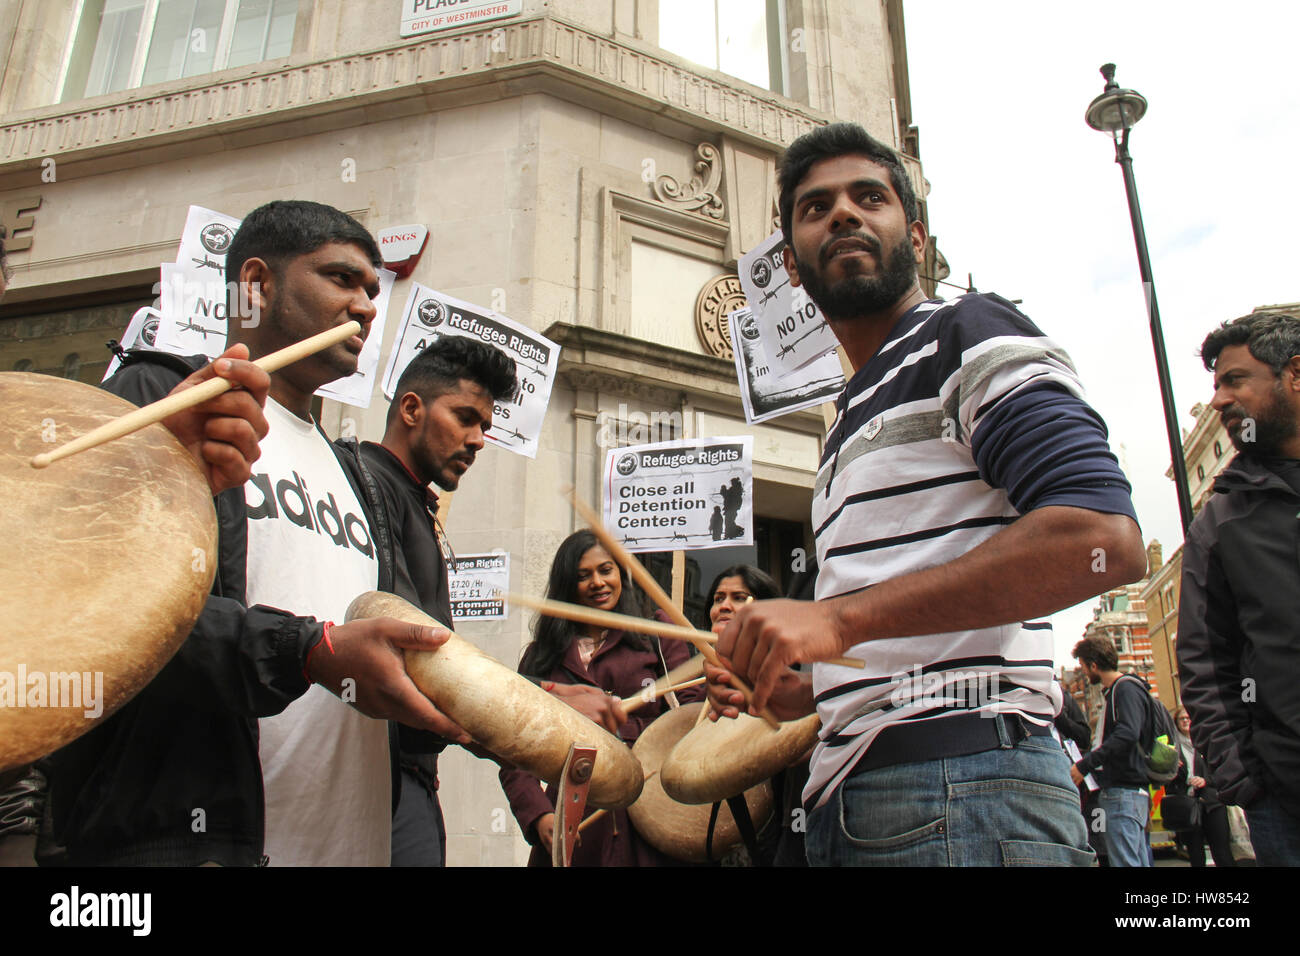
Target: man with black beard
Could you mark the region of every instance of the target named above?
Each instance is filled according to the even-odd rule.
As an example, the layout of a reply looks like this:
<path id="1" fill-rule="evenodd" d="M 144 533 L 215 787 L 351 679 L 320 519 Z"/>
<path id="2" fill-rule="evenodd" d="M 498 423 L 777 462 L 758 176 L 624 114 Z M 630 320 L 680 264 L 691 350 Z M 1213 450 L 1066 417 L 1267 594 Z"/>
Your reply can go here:
<path id="1" fill-rule="evenodd" d="M 779 203 L 791 284 L 804 287 L 828 320 L 855 371 L 840 399 L 814 487 L 813 515 L 819 570 L 815 602 L 759 601 L 740 609 L 717 646 L 735 672 L 754 681 L 754 706 L 786 719 L 818 710 L 823 727 L 804 794 L 809 862 L 822 865 L 917 865 L 1090 864 L 1093 860 L 1065 754 L 1048 730 L 1061 705 L 1047 615 L 1141 576 L 1146 559 L 1125 479 L 1107 445 L 1104 423 L 1086 404 L 1070 359 L 1009 302 L 996 296 L 969 294 L 949 302 L 927 301 L 916 278 L 927 240 L 910 180 L 897 155 L 853 124 L 837 124 L 809 133 L 791 145 L 781 163 Z M 719 669 L 709 668 L 714 709 L 735 716 L 743 702 Z M 809 682 L 790 667 L 847 655 L 864 660 L 863 671 L 815 662 Z"/>
<path id="2" fill-rule="evenodd" d="M 1245 807 L 1258 864 L 1300 866 L 1300 690 L 1294 676 L 1300 672 L 1300 470 L 1300 319 L 1290 314 L 1258 312 L 1225 324 L 1206 337 L 1200 353 L 1206 368 L 1214 373 L 1213 408 L 1218 412 L 1239 454 L 1215 480 L 1212 495 L 1191 526 L 1184 549 L 1177 649 L 1183 701 L 1191 717 L 1191 734 L 1197 750 L 1205 753 L 1223 802 Z"/>

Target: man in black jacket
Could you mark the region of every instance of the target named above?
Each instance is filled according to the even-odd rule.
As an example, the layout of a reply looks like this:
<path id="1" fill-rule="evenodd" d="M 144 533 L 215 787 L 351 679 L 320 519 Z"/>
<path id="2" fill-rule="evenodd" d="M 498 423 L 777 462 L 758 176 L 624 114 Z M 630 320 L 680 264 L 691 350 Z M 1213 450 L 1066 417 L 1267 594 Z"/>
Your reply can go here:
<path id="1" fill-rule="evenodd" d="M 266 862 L 263 769 L 258 747 L 266 742 L 257 719 L 279 714 L 306 694 L 313 682 L 348 699 L 358 711 L 463 738 L 463 732 L 435 710 L 406 677 L 400 648 L 434 649 L 446 633 L 383 619 L 337 625 L 266 606 L 249 606 L 248 595 L 299 569 L 288 563 L 253 573 L 261 548 L 249 548 L 258 521 L 274 509 L 254 479 L 217 496 L 220 556 L 213 591 L 190 637 L 149 686 L 111 718 L 50 759 L 52 839 L 43 850 L 44 862 L 80 864 L 247 865 Z M 371 299 L 377 292 L 378 249 L 363 227 L 337 210 L 314 203 L 276 202 L 249 213 L 231 245 L 226 270 L 232 288 L 229 341 L 246 345 L 254 358 L 351 319 L 359 320 L 364 334 L 375 314 Z M 310 413 L 311 396 L 319 386 L 354 371 L 362 340 L 359 336 L 272 374 L 267 406 L 278 408 L 263 450 L 263 466 L 289 430 L 319 430 Z M 350 519 L 351 551 L 368 560 L 373 588 L 391 582 L 391 551 L 352 461 L 340 454 L 333 465 L 352 489 L 365 520 L 337 507 L 335 497 L 317 501 L 310 529 L 318 538 L 343 535 L 341 514 Z M 165 394 L 196 364 L 154 355 L 124 365 L 106 387 L 142 405 Z M 338 844 L 326 821 L 302 811 L 322 847 Z M 327 750 L 337 741 L 323 725 L 306 727 L 314 749 Z M 367 785 L 382 786 L 385 814 L 390 806 L 385 780 L 367 779 Z M 301 531 L 287 506 L 283 532 Z M 322 580 L 330 580 L 330 566 L 311 565 Z M 280 481 L 279 495 L 293 494 L 293 484 Z M 387 862 L 387 829 L 379 849 Z M 275 862 L 294 862 L 291 852 Z"/>
<path id="2" fill-rule="evenodd" d="M 1300 866 L 1300 688 L 1295 679 L 1300 670 L 1300 365 L 1300 319 L 1292 315 L 1266 312 L 1244 316 L 1215 330 L 1204 341 L 1200 356 L 1214 376 L 1213 408 L 1218 411 L 1239 454 L 1215 480 L 1214 492 L 1191 526 L 1184 550 L 1177 651 L 1184 704 L 1190 712 L 1193 742 L 1205 754 L 1223 802 L 1245 807 L 1258 864 Z"/>
<path id="3" fill-rule="evenodd" d="M 1079 642 L 1072 653 L 1091 682 L 1104 687 L 1104 707 L 1097 727 L 1097 745 L 1070 769 L 1075 785 L 1081 785 L 1086 775 L 1093 774 L 1100 787 L 1098 804 L 1103 813 L 1103 837 L 1110 867 L 1151 866 L 1146 830 L 1149 814 L 1149 793 L 1145 765 L 1139 748 L 1146 722 L 1148 689 L 1142 680 L 1118 672 L 1118 658 L 1112 640 L 1094 635 Z"/>
<path id="4" fill-rule="evenodd" d="M 375 479 L 387 511 L 393 547 L 393 591 L 442 623 L 452 626 L 444 537 L 437 519 L 438 499 L 429 484 L 453 492 L 483 446 L 485 434 L 491 426 L 495 403 L 513 398 L 517 388 L 515 361 L 487 343 L 459 336 L 443 336 L 418 355 L 399 376 L 382 443 L 363 442 L 360 457 Z M 397 724 L 401 766 L 401 798 L 393 820 L 392 866 L 441 866 L 445 858 L 445 831 L 437 798 L 437 757 L 446 744 L 442 736 Z"/>

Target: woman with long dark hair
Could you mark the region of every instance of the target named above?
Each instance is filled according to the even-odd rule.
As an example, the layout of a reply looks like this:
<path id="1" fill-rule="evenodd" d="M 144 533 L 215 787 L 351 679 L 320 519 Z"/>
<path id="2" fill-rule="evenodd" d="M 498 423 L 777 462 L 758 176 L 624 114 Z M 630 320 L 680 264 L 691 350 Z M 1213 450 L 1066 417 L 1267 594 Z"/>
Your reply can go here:
<path id="1" fill-rule="evenodd" d="M 688 658 L 693 650 L 684 642 L 619 631 L 542 616 L 535 623 L 534 639 L 525 650 L 519 672 L 540 680 L 546 690 L 550 684 L 588 685 L 620 698 L 633 696 Z M 572 534 L 559 547 L 552 563 L 546 598 L 618 613 L 644 617 L 641 596 L 627 573 L 599 543 L 592 531 L 584 530 Z M 576 866 L 640 866 L 669 864 L 673 862 L 639 837 L 624 810 L 608 812 L 584 831 L 570 861 Z M 535 777 L 519 770 L 503 770 L 499 776 L 514 814 L 526 838 L 534 847 L 529 866 L 549 865 L 554 826 L 554 794 Z M 663 697 L 628 714 L 618 727 L 618 734 L 630 747 L 648 724 L 672 705 Z M 700 686 L 677 694 L 682 703 L 704 698 L 704 689 Z"/>
<path id="2" fill-rule="evenodd" d="M 723 569 L 715 578 L 709 590 L 709 623 L 712 630 L 719 632 L 741 607 L 753 600 L 764 600 L 779 597 L 780 591 L 775 581 L 767 574 L 754 566 L 742 564 Z"/>

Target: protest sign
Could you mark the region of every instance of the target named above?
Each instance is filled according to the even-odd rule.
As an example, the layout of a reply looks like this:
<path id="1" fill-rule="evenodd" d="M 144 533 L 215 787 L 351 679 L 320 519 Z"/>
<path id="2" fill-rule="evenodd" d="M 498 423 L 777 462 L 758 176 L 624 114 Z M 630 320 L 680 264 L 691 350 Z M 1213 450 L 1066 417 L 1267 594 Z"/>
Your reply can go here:
<path id="1" fill-rule="evenodd" d="M 316 391 L 315 395 L 362 408 L 368 408 L 373 394 L 379 364 L 388 307 L 396 277 L 395 273 L 386 269 L 378 269 L 377 274 L 380 284 L 380 292 L 373 301 L 376 308 L 376 315 L 370 326 L 363 348 L 358 358 L 357 371 L 351 375 L 326 384 Z"/>
<path id="2" fill-rule="evenodd" d="M 162 263 L 161 268 L 160 320 L 156 335 L 156 346 L 159 350 L 182 356 L 202 354 L 213 360 L 226 349 L 227 317 L 226 286 L 220 273 L 178 263 Z"/>
<path id="3" fill-rule="evenodd" d="M 828 353 L 799 369 L 782 377 L 774 374 L 750 309 L 739 309 L 729 315 L 729 325 L 739 384 L 747 422 L 754 424 L 834 399 L 843 389 L 845 382 L 838 356 L 835 352 Z"/>
<path id="4" fill-rule="evenodd" d="M 769 367 L 777 377 L 781 378 L 824 355 L 838 344 L 832 331 L 815 305 L 802 289 L 791 286 L 783 261 L 784 239 L 779 229 L 739 260 L 738 273 L 747 303 L 753 314 L 761 341 L 766 351 Z"/>
<path id="5" fill-rule="evenodd" d="M 119 344 L 123 351 L 138 349 L 158 351 L 156 347 L 156 336 L 162 320 L 162 315 L 158 310 L 148 307 L 142 307 L 134 313 Z M 106 381 L 121 366 L 121 360 L 114 354 L 101 381 Z"/>
<path id="6" fill-rule="evenodd" d="M 536 458 L 541 431 L 558 365 L 560 347 L 545 337 L 502 315 L 413 283 L 383 381 L 383 392 L 391 401 L 401 373 L 416 355 L 444 335 L 462 336 L 480 340 L 496 347 L 516 362 L 520 391 L 515 401 L 495 403 L 492 428 L 485 437 L 487 441 L 530 458 Z"/>
<path id="7" fill-rule="evenodd" d="M 458 555 L 453 565 L 449 565 L 449 587 L 453 621 L 468 620 L 504 620 L 507 616 L 504 594 L 509 590 L 509 553 L 495 553 Z"/>
<path id="8" fill-rule="evenodd" d="M 752 436 L 688 439 L 611 449 L 606 456 L 604 472 L 604 523 L 614 536 L 634 552 L 745 546 L 753 544 L 752 495 Z"/>
<path id="9" fill-rule="evenodd" d="M 201 271 L 207 270 L 224 282 L 224 271 L 227 251 L 242 220 L 237 218 L 192 204 L 188 211 L 177 256 L 176 263 Z"/>

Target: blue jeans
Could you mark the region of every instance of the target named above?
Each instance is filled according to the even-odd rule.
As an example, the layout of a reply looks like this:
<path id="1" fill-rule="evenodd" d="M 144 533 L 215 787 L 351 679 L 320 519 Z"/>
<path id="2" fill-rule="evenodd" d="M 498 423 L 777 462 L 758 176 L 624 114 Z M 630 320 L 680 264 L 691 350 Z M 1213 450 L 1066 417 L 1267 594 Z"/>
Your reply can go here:
<path id="1" fill-rule="evenodd" d="M 1288 812 L 1276 798 L 1266 793 L 1255 800 L 1245 811 L 1258 866 L 1300 866 L 1300 820 Z"/>
<path id="2" fill-rule="evenodd" d="M 1148 867 L 1152 865 L 1149 840 L 1146 830 L 1149 813 L 1149 795 L 1146 789 L 1115 787 L 1101 789 L 1099 796 L 1099 806 L 1103 812 L 1102 821 L 1102 832 L 1110 867 Z"/>
<path id="3" fill-rule="evenodd" d="M 1033 736 L 1010 748 L 924 762 L 901 764 L 864 772 L 848 778 L 808 819 L 807 850 L 811 865 L 930 866 L 1094 865 L 1095 857 L 1088 845 L 1078 794 L 1069 777 L 1069 759 L 1051 736 Z"/>

